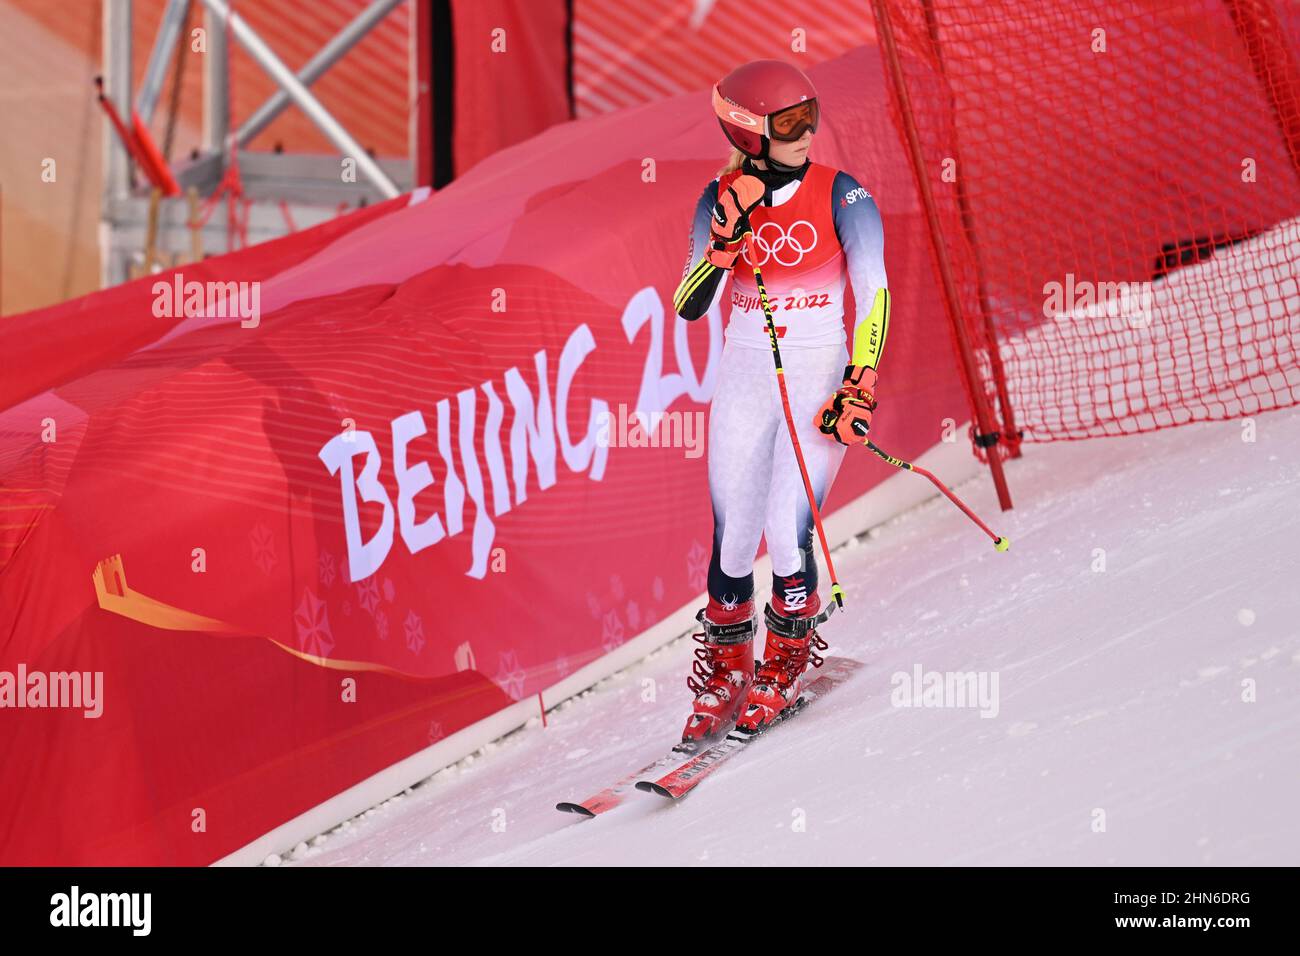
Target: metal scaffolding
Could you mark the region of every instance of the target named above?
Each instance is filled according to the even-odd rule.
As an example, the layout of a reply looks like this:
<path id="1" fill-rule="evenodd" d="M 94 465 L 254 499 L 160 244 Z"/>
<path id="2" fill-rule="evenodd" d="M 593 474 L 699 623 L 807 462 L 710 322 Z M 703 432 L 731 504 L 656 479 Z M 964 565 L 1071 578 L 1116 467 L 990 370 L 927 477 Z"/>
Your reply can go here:
<path id="1" fill-rule="evenodd" d="M 318 50 L 296 74 L 228 0 L 169 0 L 158 26 L 138 93 L 132 95 L 132 5 L 130 0 L 104 0 L 103 95 L 106 108 L 122 118 L 120 129 L 105 123 L 100 279 L 107 286 L 195 255 L 202 249 L 224 251 L 241 240 L 251 245 L 331 218 L 345 206 L 353 207 L 397 196 L 414 186 L 415 149 L 410 157 L 398 160 L 374 158 L 309 89 L 405 0 L 375 0 Z M 143 181 L 149 173 L 139 159 L 158 154 L 148 140 L 148 127 L 156 112 L 172 56 L 182 56 L 188 37 L 182 35 L 193 6 L 202 7 L 207 42 L 202 84 L 202 147 L 169 171 L 184 196 L 162 199 Z M 248 152 L 247 145 L 287 108 L 298 108 L 338 152 L 333 155 L 275 150 L 275 152 Z M 233 131 L 229 98 L 231 53 L 228 37 L 241 46 L 278 89 Z M 211 207 L 219 197 L 239 194 L 240 206 L 229 203 L 226 216 L 214 215 Z M 357 182 L 345 182 L 339 174 L 340 157 L 356 163 Z M 133 177 L 133 159 L 146 175 Z M 196 213 L 200 201 L 208 205 L 203 215 Z"/>

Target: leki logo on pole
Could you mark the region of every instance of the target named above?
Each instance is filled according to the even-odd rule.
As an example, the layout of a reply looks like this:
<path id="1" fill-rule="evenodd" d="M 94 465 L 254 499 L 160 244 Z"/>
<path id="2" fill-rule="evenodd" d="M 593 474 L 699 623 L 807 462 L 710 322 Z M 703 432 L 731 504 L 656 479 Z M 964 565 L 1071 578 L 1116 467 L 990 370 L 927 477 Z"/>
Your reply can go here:
<path id="1" fill-rule="evenodd" d="M 806 220 L 798 220 L 791 225 L 788 233 L 778 222 L 765 222 L 753 232 L 750 242 L 742 253 L 749 265 L 761 267 L 773 260 L 778 264 L 789 267 L 800 263 L 805 255 L 815 248 L 818 237 L 815 227 Z M 757 261 L 750 258 L 749 253 L 751 248 L 756 250 Z"/>

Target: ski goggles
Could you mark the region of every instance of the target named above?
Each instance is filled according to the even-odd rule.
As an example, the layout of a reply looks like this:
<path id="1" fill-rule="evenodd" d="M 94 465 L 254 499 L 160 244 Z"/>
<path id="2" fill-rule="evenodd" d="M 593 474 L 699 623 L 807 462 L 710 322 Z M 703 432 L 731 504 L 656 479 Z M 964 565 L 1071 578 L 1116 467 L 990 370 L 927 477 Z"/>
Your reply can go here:
<path id="1" fill-rule="evenodd" d="M 819 110 L 816 98 L 799 103 L 767 116 L 768 135 L 771 139 L 786 142 L 798 141 L 806 131 L 810 130 L 815 133 L 818 127 Z"/>

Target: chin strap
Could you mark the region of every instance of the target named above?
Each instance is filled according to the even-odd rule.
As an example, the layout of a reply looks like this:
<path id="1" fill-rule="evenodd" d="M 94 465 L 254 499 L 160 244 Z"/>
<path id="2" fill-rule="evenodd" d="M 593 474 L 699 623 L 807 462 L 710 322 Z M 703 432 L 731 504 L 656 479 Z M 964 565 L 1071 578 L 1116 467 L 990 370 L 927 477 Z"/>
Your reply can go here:
<path id="1" fill-rule="evenodd" d="M 801 177 L 803 173 L 809 164 L 808 160 L 799 166 L 789 166 L 780 163 L 769 157 L 764 158 L 769 167 L 765 169 L 757 167 L 752 157 L 746 159 L 743 165 L 743 169 L 746 174 L 754 176 L 762 181 L 769 190 L 776 190 Z"/>
<path id="2" fill-rule="evenodd" d="M 798 166 L 790 166 L 777 161 L 769 155 L 765 160 L 773 172 L 791 177 L 791 178 L 801 170 L 807 164 L 807 160 Z"/>

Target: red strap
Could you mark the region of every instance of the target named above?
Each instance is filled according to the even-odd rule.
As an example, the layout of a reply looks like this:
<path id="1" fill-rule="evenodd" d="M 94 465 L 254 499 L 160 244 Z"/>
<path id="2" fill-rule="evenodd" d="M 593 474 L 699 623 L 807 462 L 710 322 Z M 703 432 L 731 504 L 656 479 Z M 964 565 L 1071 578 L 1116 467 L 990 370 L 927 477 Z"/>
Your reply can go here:
<path id="1" fill-rule="evenodd" d="M 155 143 L 149 131 L 137 113 L 132 111 L 132 132 L 137 148 L 137 156 L 142 170 L 152 184 L 166 196 L 179 196 L 181 191 L 164 158 Z"/>

